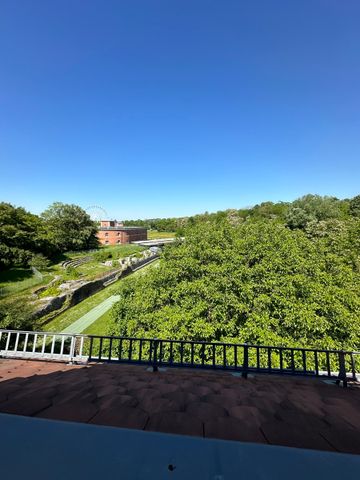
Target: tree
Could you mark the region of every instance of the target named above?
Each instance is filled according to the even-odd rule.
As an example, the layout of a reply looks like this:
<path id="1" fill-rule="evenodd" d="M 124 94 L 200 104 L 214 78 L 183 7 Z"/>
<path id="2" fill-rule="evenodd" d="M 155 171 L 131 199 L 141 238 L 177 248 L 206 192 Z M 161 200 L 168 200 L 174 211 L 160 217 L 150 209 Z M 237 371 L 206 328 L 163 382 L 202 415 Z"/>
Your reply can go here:
<path id="1" fill-rule="evenodd" d="M 43 254 L 39 253 L 40 254 L 33 254 L 30 260 L 29 261 L 29 265 L 39 270 L 45 270 L 49 265 L 49 261 Z"/>
<path id="2" fill-rule="evenodd" d="M 0 267 L 4 267 L 8 268 L 14 265 L 22 266 L 26 266 L 34 253 L 41 253 L 48 255 L 51 250 L 51 246 L 46 234 L 44 223 L 39 217 L 28 212 L 24 209 L 20 207 L 16 207 L 8 203 L 0 203 Z"/>
<path id="3" fill-rule="evenodd" d="M 211 221 L 193 226 L 186 231 L 185 240 L 165 249 L 159 267 L 150 271 L 147 275 L 130 278 L 123 283 L 120 292 L 120 300 L 114 307 L 114 314 L 117 322 L 111 333 L 130 336 L 234 342 L 331 348 L 360 348 L 360 299 L 358 295 L 360 284 L 360 274 L 343 256 L 338 254 L 334 246 L 322 238 L 311 238 L 301 230 L 291 230 L 276 221 L 268 220 L 248 222 L 233 227 L 227 220 Z"/>
<path id="4" fill-rule="evenodd" d="M 350 204 L 349 208 L 350 214 L 354 217 L 360 218 L 360 195 L 358 195 L 356 196 L 350 200 Z"/>
<path id="5" fill-rule="evenodd" d="M 341 218 L 343 213 L 341 201 L 334 197 L 314 195 L 308 194 L 294 201 L 290 206 L 285 216 L 287 225 L 291 228 L 304 228 L 308 222 L 326 220 L 332 218 L 336 219 Z"/>
<path id="6" fill-rule="evenodd" d="M 33 309 L 29 303 L 27 299 L 19 298 L 14 299 L 5 299 L 0 302 L 0 328 L 7 329 L 13 329 L 32 330 L 34 326 L 33 313 Z"/>
<path id="7" fill-rule="evenodd" d="M 97 225 L 81 207 L 71 204 L 64 204 L 60 202 L 55 202 L 46 210 L 41 215 L 45 223 L 51 243 L 57 247 L 60 251 L 80 250 L 98 247 L 98 241 L 96 236 L 97 230 Z"/>

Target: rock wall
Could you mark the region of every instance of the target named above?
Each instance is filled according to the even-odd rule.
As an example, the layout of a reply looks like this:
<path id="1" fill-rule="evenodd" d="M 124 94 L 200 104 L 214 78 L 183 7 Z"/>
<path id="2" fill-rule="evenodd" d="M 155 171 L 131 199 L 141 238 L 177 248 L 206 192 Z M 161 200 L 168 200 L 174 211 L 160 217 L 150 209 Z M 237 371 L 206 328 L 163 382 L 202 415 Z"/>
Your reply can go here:
<path id="1" fill-rule="evenodd" d="M 34 313 L 34 318 L 37 319 L 49 314 L 50 313 L 56 310 L 58 310 L 62 308 L 66 301 L 68 297 L 68 294 L 62 294 L 56 297 L 51 297 L 47 299 L 45 299 L 45 303 Z"/>
<path id="2" fill-rule="evenodd" d="M 91 296 L 104 288 L 110 283 L 135 271 L 148 263 L 152 262 L 159 257 L 156 255 L 152 255 L 151 257 L 145 258 L 138 261 L 132 265 L 127 265 L 120 269 L 111 272 L 97 279 L 88 282 L 84 282 L 70 290 L 56 297 L 45 299 L 47 301 L 34 313 L 34 318 L 38 319 L 53 312 L 55 313 L 52 318 L 56 316 L 56 310 L 62 309 L 61 313 L 67 309 L 79 303 L 83 300 Z M 68 302 L 64 309 L 65 302 Z M 47 322 L 50 319 L 46 319 Z"/>

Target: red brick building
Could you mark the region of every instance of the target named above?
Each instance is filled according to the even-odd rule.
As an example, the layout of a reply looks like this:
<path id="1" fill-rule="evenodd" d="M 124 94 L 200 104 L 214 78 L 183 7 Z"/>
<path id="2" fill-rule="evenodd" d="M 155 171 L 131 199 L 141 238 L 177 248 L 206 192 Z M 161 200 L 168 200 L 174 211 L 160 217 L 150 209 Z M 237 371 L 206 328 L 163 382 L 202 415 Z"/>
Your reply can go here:
<path id="1" fill-rule="evenodd" d="M 126 244 L 135 241 L 147 240 L 147 229 L 140 227 L 135 227 L 123 226 L 123 224 L 118 222 L 115 220 L 102 220 L 100 223 L 100 227 L 98 231 L 97 236 L 99 240 L 102 245 L 109 245 Z"/>

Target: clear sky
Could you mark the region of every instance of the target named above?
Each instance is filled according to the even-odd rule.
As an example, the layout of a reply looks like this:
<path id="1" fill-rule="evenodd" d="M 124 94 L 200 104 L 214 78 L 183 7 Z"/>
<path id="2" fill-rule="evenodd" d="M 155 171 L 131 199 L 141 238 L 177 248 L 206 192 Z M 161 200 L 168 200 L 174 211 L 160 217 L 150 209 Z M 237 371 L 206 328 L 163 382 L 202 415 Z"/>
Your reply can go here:
<path id="1" fill-rule="evenodd" d="M 184 215 L 246 206 L 268 200 L 290 200 L 307 193 L 329 194 L 344 198 L 360 194 L 360 0 L 354 0 L 67 0 L 0 0 L 0 199 L 39 213 L 54 201 L 101 206 L 118 219 Z"/>

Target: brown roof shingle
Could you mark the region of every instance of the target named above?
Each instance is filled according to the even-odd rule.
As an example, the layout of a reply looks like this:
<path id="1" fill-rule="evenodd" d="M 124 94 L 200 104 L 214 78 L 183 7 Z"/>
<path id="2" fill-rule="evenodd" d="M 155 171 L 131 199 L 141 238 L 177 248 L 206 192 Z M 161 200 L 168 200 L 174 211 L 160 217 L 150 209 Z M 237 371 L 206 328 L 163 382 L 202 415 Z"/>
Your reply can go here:
<path id="1" fill-rule="evenodd" d="M 67 365 L 59 363 L 13 360 L 0 360 L 0 412 L 7 413 L 146 430 L 208 437 L 360 454 L 360 389 L 354 386 L 346 389 L 325 383 L 318 379 L 259 375 L 246 379 L 226 373 L 183 369 L 174 369 L 153 373 L 142 366 L 111 364 L 91 364 L 84 366 Z"/>

